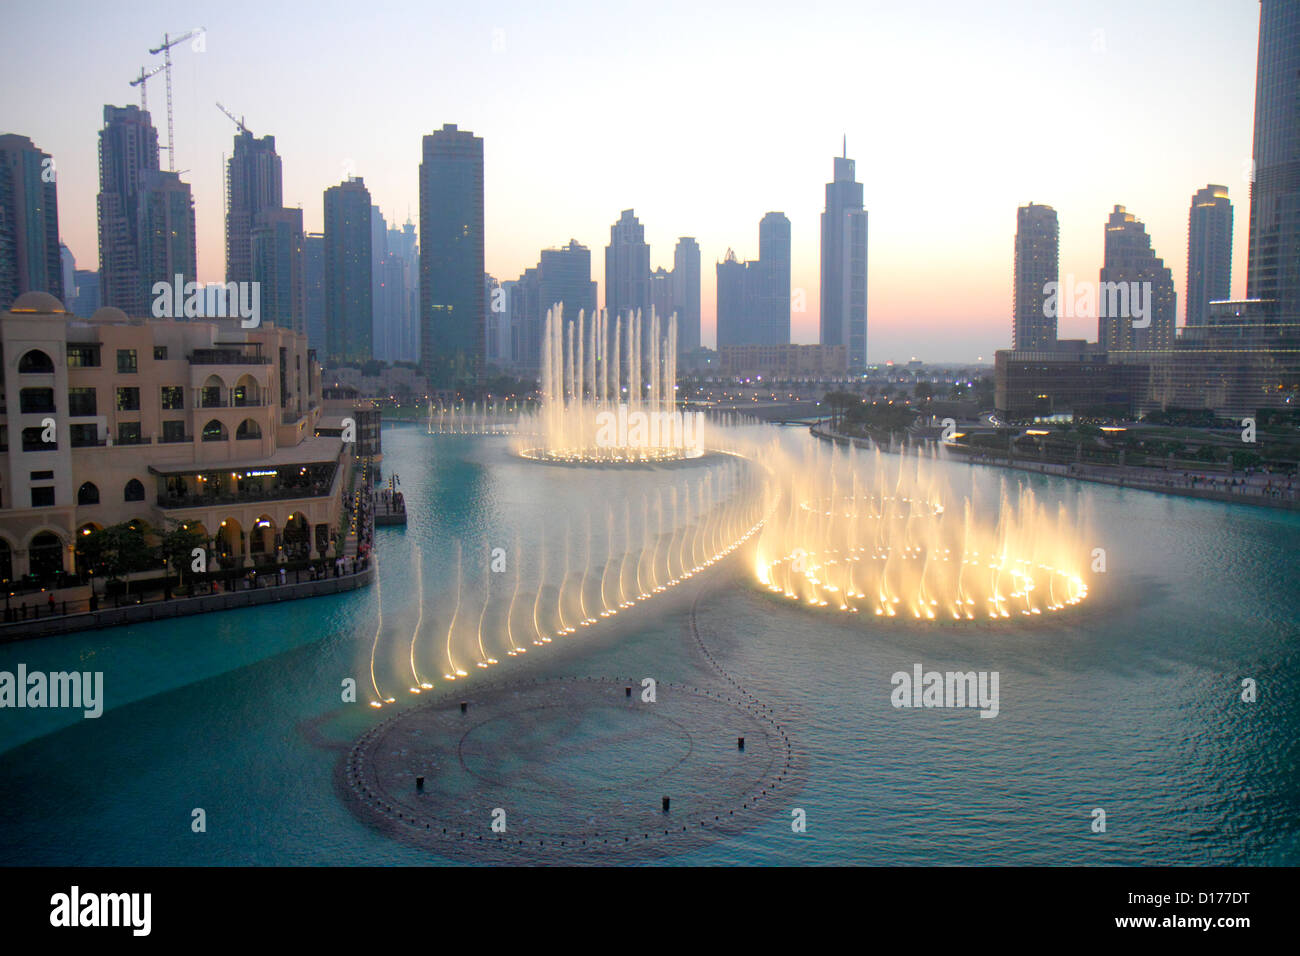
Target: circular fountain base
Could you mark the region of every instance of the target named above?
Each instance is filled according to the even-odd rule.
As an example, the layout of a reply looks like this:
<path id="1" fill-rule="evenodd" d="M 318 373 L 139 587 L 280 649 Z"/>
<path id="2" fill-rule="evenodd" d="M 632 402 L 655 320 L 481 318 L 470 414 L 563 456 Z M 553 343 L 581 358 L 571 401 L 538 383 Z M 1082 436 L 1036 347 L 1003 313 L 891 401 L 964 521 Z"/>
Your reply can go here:
<path id="1" fill-rule="evenodd" d="M 653 857 L 684 852 L 750 829 L 774 813 L 789 810 L 782 798 L 797 792 L 794 751 L 785 730 L 759 705 L 719 691 L 658 682 L 654 702 L 643 700 L 640 679 L 585 678 L 482 686 L 396 714 L 364 735 L 344 758 L 338 778 L 349 807 L 361 818 L 394 837 L 456 859 L 487 862 L 574 863 Z"/>
<path id="2" fill-rule="evenodd" d="M 715 457 L 718 453 L 705 450 L 693 450 L 660 454 L 614 455 L 569 454 L 552 452 L 539 448 L 525 448 L 516 452 L 519 458 L 542 464 L 589 468 L 621 469 L 650 468 L 694 463 Z"/>

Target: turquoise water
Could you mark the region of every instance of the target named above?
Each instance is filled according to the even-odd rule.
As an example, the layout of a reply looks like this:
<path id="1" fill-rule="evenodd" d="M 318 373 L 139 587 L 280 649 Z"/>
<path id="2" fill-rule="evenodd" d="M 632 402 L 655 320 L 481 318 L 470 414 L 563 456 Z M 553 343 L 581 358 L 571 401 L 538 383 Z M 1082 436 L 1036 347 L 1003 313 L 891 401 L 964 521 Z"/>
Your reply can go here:
<path id="1" fill-rule="evenodd" d="M 710 651 L 751 693 L 782 714 L 806 763 L 806 784 L 792 805 L 807 811 L 807 833 L 796 836 L 782 813 L 750 832 L 666 861 L 693 864 L 814 863 L 1001 864 L 1300 864 L 1300 737 L 1296 542 L 1300 516 L 952 464 L 957 488 L 973 482 L 982 501 L 993 502 L 1001 481 L 1028 481 L 1042 498 L 1085 510 L 1108 565 L 1081 614 L 1027 629 L 902 629 L 789 607 L 739 583 L 716 583 L 699 601 L 697 624 Z M 413 519 L 408 529 L 378 529 L 383 589 L 1 646 L 0 669 L 104 671 L 106 713 L 91 721 L 74 711 L 0 709 L 0 863 L 14 864 L 427 864 L 440 858 L 394 841 L 357 822 L 335 793 L 333 771 L 342 748 L 378 719 L 369 700 L 369 657 L 382 595 L 384 635 L 375 669 L 384 693 L 405 691 L 403 668 L 417 613 L 416 549 L 423 551 L 423 589 L 430 630 L 444 634 L 454 593 L 456 540 L 472 555 L 500 546 L 526 565 L 562 561 L 565 514 L 573 540 L 584 538 L 589 513 L 601 538 L 606 513 L 650 487 L 683 481 L 681 471 L 591 472 L 529 464 L 510 457 L 504 438 L 428 436 L 408 425 L 384 431 L 385 471 L 400 474 Z M 603 626 L 499 664 L 493 678 L 648 674 L 685 685 L 718 681 L 691 638 L 686 602 L 670 601 L 636 626 Z M 1002 713 L 985 721 L 971 711 L 897 710 L 889 704 L 891 674 L 920 662 L 928 670 L 997 670 Z M 1259 701 L 1240 702 L 1240 681 L 1257 680 Z M 358 681 L 358 703 L 341 702 L 343 679 Z M 1092 809 L 1106 810 L 1107 832 L 1090 832 Z M 191 832 L 193 809 L 206 811 L 207 832 Z"/>

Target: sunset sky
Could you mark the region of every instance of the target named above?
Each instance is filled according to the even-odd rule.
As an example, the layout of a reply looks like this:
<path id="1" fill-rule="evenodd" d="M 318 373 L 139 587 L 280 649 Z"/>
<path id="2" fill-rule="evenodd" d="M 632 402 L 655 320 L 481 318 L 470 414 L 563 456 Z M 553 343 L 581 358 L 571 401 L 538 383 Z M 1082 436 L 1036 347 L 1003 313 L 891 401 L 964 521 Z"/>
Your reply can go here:
<path id="1" fill-rule="evenodd" d="M 421 136 L 451 121 L 485 138 L 487 271 L 508 280 L 536 263 L 539 250 L 575 239 L 590 247 L 602 305 L 604 248 L 621 209 L 633 207 L 646 228 L 653 266 L 671 267 L 675 238 L 693 234 L 702 248 L 704 340 L 713 344 L 716 263 L 731 246 L 742 259 L 758 257 L 758 220 L 769 210 L 783 210 L 792 222 L 794 288 L 806 289 L 807 312 L 794 316 L 795 341 L 818 340 L 819 216 L 834 157 L 845 134 L 869 212 L 869 360 L 985 361 L 1010 344 L 1012 250 L 1017 206 L 1032 201 L 1053 205 L 1061 216 L 1061 275 L 1096 281 L 1106 216 L 1117 202 L 1144 221 L 1175 280 L 1183 323 L 1189 198 L 1207 183 L 1227 184 L 1234 207 L 1233 295 L 1244 295 L 1258 0 L 1077 0 L 1073 2 L 819 2 L 488 3 L 137 3 L 107 6 L 98 2 L 24 4 L 8 9 L 0 131 L 25 134 L 57 161 L 61 232 L 83 269 L 96 267 L 97 139 L 104 104 L 139 104 L 139 90 L 128 85 L 166 32 L 206 27 L 205 50 L 174 49 L 176 168 L 195 190 L 200 280 L 224 279 L 222 157 L 231 151 L 234 126 L 214 105 L 219 99 L 259 135 L 274 134 L 283 163 L 285 205 L 301 205 L 309 232 L 322 228 L 322 191 L 353 171 L 391 221 L 417 220 Z M 149 82 L 149 107 L 165 142 L 165 90 L 161 74 Z M 1065 320 L 1060 335 L 1096 339 L 1096 320 Z"/>

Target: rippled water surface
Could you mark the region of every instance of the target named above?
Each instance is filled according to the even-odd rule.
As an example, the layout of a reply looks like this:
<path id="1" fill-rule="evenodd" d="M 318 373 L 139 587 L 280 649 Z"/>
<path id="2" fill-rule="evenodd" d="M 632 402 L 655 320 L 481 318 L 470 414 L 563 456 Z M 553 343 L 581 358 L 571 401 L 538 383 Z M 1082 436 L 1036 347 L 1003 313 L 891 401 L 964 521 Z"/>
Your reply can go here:
<path id="1" fill-rule="evenodd" d="M 718 569 L 698 602 L 696 625 L 711 654 L 753 694 L 781 714 L 806 762 L 806 786 L 791 805 L 807 811 L 807 833 L 795 836 L 785 807 L 752 832 L 667 861 L 694 864 L 815 863 L 1000 864 L 1300 864 L 1300 621 L 1296 515 L 952 465 L 957 488 L 974 482 L 981 501 L 994 501 L 1001 482 L 1030 481 L 1039 497 L 1085 510 L 1108 565 L 1079 614 L 1024 628 L 952 627 L 912 629 L 795 608 L 747 587 L 740 567 Z M 413 516 L 409 528 L 378 530 L 383 589 L 1 646 L 0 670 L 103 670 L 107 707 L 99 720 L 57 710 L 0 710 L 0 862 L 8 864 L 420 864 L 441 861 L 427 851 L 397 843 L 357 822 L 336 795 L 332 776 L 340 748 L 378 719 L 367 705 L 368 660 L 382 598 L 385 636 L 376 672 L 395 692 L 417 610 L 416 547 L 421 548 L 426 614 L 443 622 L 455 577 L 454 540 L 469 550 L 503 546 L 530 559 L 562 560 L 564 514 L 574 538 L 585 535 L 587 513 L 602 530 L 606 510 L 658 483 L 683 482 L 681 471 L 594 472 L 532 464 L 510 457 L 504 438 L 429 437 L 411 426 L 385 430 L 385 472 L 398 472 Z M 671 597 L 634 626 L 607 626 L 498 665 L 493 678 L 646 675 L 682 683 L 719 682 L 691 636 L 688 600 Z M 980 719 L 974 710 L 894 709 L 890 676 L 919 663 L 927 670 L 997 670 L 1001 697 L 997 719 Z M 344 677 L 358 679 L 360 703 L 343 705 L 339 688 Z M 1258 702 L 1239 700 L 1244 677 L 1258 682 Z M 1106 810 L 1106 833 L 1090 832 L 1093 809 Z M 206 811 L 207 833 L 191 832 L 193 809 Z"/>

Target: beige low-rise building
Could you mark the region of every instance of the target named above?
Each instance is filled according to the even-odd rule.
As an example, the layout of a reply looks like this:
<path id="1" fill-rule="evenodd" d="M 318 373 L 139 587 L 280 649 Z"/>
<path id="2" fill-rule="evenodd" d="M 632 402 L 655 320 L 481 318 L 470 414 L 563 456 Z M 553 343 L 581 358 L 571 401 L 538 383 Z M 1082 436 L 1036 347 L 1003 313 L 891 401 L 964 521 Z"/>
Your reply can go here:
<path id="1" fill-rule="evenodd" d="M 70 315 L 54 296 L 28 292 L 0 317 L 0 579 L 56 585 L 78 571 L 75 540 L 93 529 L 138 519 L 159 530 L 176 523 L 200 526 L 220 567 L 238 567 L 331 553 L 330 532 L 338 527 L 349 455 L 341 438 L 316 435 L 321 409 L 320 369 L 304 335 L 271 325 L 243 328 L 239 319 L 174 320 L 129 318 L 117 309 L 103 308 L 87 321 Z"/>

